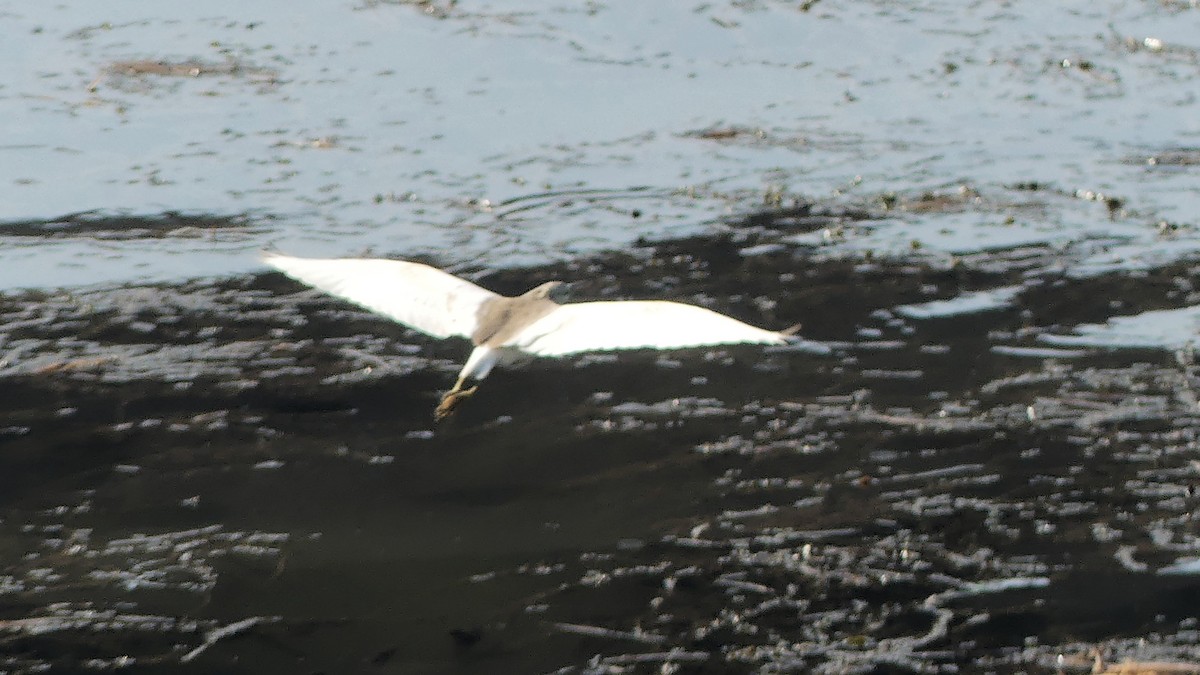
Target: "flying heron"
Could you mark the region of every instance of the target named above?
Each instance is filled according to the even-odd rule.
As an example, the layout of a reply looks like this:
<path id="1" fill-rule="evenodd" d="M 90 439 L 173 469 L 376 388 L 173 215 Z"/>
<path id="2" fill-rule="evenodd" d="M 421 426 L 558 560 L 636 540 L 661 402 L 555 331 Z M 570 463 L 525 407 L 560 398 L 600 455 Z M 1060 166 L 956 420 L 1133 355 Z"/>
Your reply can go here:
<path id="1" fill-rule="evenodd" d="M 585 302 L 562 304 L 567 286 L 561 281 L 546 282 L 516 297 L 503 296 L 422 263 L 382 259 L 310 259 L 267 253 L 262 261 L 296 280 L 352 302 L 430 336 L 441 338 L 456 336 L 470 339 L 474 346 L 452 389 L 445 394 L 434 412 L 438 421 L 450 415 L 461 400 L 473 394 L 496 365 L 510 364 L 532 356 L 557 357 L 583 352 L 640 349 L 673 349 L 735 343 L 784 344 L 792 331 L 767 331 L 699 306 L 659 300 Z"/>

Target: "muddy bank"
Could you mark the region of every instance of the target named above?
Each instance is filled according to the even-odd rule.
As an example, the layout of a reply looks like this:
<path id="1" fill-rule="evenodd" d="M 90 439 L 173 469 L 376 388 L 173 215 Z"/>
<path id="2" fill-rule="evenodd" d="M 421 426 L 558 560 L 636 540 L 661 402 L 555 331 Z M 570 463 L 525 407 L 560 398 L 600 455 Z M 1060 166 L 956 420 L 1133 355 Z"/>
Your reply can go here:
<path id="1" fill-rule="evenodd" d="M 431 411 L 467 353 L 463 343 L 436 343 L 271 274 L 177 284 L 1 296 L 0 306 L 0 663 L 10 672 L 122 669 L 128 672 L 566 672 L 931 671 L 1055 672 L 1059 653 L 1069 669 L 1086 670 L 1093 645 L 1112 658 L 1199 660 L 1196 508 L 1198 414 L 1195 365 L 1188 349 L 1107 349 L 1054 343 L 1080 325 L 1195 303 L 1193 263 L 1078 279 L 1043 264 L 1055 251 L 1033 247 L 943 260 L 832 256 L 801 238 L 854 225 L 865 215 L 799 206 L 731 224 L 721 236 L 650 242 L 548 268 L 459 271 L 500 292 L 519 291 L 550 278 L 571 279 L 580 298 L 668 297 L 702 304 L 763 326 L 799 324 L 812 345 L 587 356 L 494 373 L 452 422 L 434 427 Z"/>

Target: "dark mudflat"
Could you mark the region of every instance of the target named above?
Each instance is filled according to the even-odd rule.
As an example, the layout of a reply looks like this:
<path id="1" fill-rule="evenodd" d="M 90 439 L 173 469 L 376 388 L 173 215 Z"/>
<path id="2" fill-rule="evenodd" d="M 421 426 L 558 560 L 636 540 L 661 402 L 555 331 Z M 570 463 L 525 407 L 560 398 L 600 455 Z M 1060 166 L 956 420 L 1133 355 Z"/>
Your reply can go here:
<path id="1" fill-rule="evenodd" d="M 1195 271 L 1183 263 L 1137 275 L 1062 278 L 1023 263 L 1050 251 L 1002 251 L 956 265 L 827 258 L 816 248 L 778 243 L 796 221 L 767 213 L 718 237 L 652 243 L 563 265 L 492 273 L 480 279 L 503 293 L 553 278 L 575 279 L 578 297 L 668 297 L 706 305 L 767 327 L 803 322 L 802 334 L 831 348 L 731 348 L 549 360 L 495 373 L 450 423 L 435 426 L 430 412 L 469 348 L 465 342 L 433 342 L 271 273 L 219 281 L 0 297 L 0 669 L 11 671 L 236 672 L 657 672 L 668 662 L 687 672 L 746 672 L 758 669 L 901 672 L 936 670 L 1054 672 L 1058 653 L 1083 670 L 1092 645 L 1119 656 L 1178 660 L 1196 657 L 1200 581 L 1183 564 L 1196 554 L 1196 371 L 1186 353 L 1054 348 L 1038 337 L 1108 317 L 1117 298 L 1131 312 L 1182 306 L 1190 296 L 1173 291 Z M 988 312 L 909 319 L 895 308 L 1008 285 L 1021 289 L 1011 303 Z M 809 228 L 856 216 L 827 213 Z"/>

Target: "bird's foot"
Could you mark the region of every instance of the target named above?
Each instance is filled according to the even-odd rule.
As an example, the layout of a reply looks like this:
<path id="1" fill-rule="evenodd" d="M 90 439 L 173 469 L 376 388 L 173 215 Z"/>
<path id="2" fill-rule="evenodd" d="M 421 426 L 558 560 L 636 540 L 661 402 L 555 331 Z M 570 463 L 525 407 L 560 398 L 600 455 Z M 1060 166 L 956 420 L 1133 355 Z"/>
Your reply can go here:
<path id="1" fill-rule="evenodd" d="M 456 384 L 455 388 L 446 393 L 434 412 L 435 421 L 440 421 L 451 415 L 462 399 L 468 398 L 477 391 L 478 385 L 470 387 L 469 389 L 461 389 L 460 384 Z"/>

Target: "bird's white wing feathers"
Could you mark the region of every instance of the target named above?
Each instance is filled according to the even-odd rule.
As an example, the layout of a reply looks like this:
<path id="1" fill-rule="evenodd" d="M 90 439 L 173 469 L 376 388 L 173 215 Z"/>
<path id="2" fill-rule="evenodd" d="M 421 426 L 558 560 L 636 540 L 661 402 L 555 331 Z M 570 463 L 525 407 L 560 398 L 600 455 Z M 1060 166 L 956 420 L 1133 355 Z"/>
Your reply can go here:
<path id="1" fill-rule="evenodd" d="M 316 259 L 298 258 L 276 254 L 265 254 L 262 261 L 294 279 L 364 307 L 426 334 L 441 338 L 452 336 L 470 337 L 475 330 L 478 308 L 486 301 L 500 296 L 469 282 L 424 264 L 382 259 Z"/>
<path id="2" fill-rule="evenodd" d="M 783 334 L 758 328 L 701 307 L 666 301 L 607 301 L 566 304 L 561 306 L 523 330 L 505 345 L 539 356 L 560 356 L 580 352 L 647 348 L 664 349 L 735 343 L 783 344 L 787 341 Z"/>

